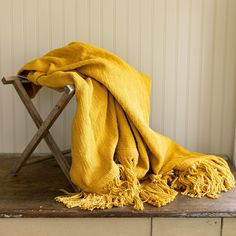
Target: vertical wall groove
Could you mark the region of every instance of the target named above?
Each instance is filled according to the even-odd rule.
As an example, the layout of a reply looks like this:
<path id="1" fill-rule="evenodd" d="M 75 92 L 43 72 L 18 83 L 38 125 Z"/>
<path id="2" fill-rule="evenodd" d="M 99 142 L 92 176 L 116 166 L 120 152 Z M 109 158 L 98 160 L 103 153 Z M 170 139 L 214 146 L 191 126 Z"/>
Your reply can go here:
<path id="1" fill-rule="evenodd" d="M 200 147 L 199 139 L 200 135 L 200 116 L 201 106 L 202 88 L 202 80 L 203 64 L 202 66 L 203 60 L 203 48 L 204 30 L 204 14 L 205 10 L 204 5 L 204 0 L 202 0 L 202 4 L 201 11 L 202 12 L 201 19 L 201 36 L 200 49 L 201 47 L 200 55 L 199 72 L 199 91 L 198 104 L 197 113 L 198 118 L 197 127 L 197 138 L 196 144 L 198 151 Z"/>
<path id="2" fill-rule="evenodd" d="M 167 26 L 166 22 L 167 14 L 167 3 L 168 2 L 164 1 L 164 21 L 163 44 L 163 69 L 162 67 L 163 73 L 162 91 L 162 114 L 160 114 L 161 116 L 161 131 L 164 135 L 165 133 L 165 128 L 164 130 L 165 124 L 165 115 L 164 117 L 165 111 L 165 89 L 166 71 L 166 38 L 166 30 Z"/>
<path id="3" fill-rule="evenodd" d="M 116 30 L 117 32 L 116 27 L 116 0 L 113 0 L 113 10 L 112 8 L 113 12 L 113 23 L 114 21 L 113 26 L 113 51 L 116 52 Z"/>
<path id="4" fill-rule="evenodd" d="M 10 4 L 11 8 L 10 14 L 11 14 L 10 18 L 11 30 L 11 62 L 11 70 L 14 71 L 15 71 L 14 62 L 14 47 L 13 40 L 14 36 L 13 29 L 13 0 L 11 0 Z M 15 123 L 16 125 L 16 119 L 15 108 L 15 94 L 13 90 L 12 89 L 12 94 L 11 92 L 12 98 L 12 106 L 11 108 L 13 115 L 14 118 L 12 126 L 12 130 L 13 140 L 12 138 L 13 145 L 13 149 L 16 150 L 16 134 L 15 132 L 16 128 Z"/>
<path id="5" fill-rule="evenodd" d="M 126 12 L 126 25 L 127 23 L 126 30 L 126 60 L 128 60 L 128 49 L 129 35 L 129 14 L 130 8 L 129 7 L 129 3 L 127 3 Z"/>
<path id="6" fill-rule="evenodd" d="M 68 136 L 65 133 L 67 129 L 67 125 L 68 121 L 67 112 L 65 112 L 65 109 L 62 114 L 62 130 L 63 130 L 60 135 L 62 135 L 63 136 L 62 141 L 62 148 L 64 149 L 68 148 L 67 146 L 67 142 L 66 140 Z M 62 29 L 63 45 L 66 45 L 66 31 L 65 26 L 66 28 L 65 24 L 66 20 L 65 15 L 65 0 L 62 0 L 62 16 L 63 20 Z"/>
<path id="7" fill-rule="evenodd" d="M 8 75 L 15 74 L 21 65 L 29 60 L 42 55 L 54 48 L 62 46 L 73 41 L 79 41 L 88 42 L 102 47 L 115 53 L 139 70 L 152 77 L 151 98 L 151 110 L 150 123 L 152 128 L 174 139 L 178 143 L 195 151 L 227 154 L 232 155 L 233 151 L 236 102 L 236 31 L 235 27 L 236 15 L 236 3 L 232 0 L 223 1 L 207 0 L 137 0 L 47 0 L 14 0 L 8 1 L 0 0 L 1 13 L 1 27 L 0 50 L 0 63 L 1 75 Z M 17 152 L 22 150 L 34 132 L 34 125 L 14 90 L 9 85 L 0 88 L 0 152 Z M 71 123 L 75 109 L 75 99 L 65 110 L 52 129 L 52 133 L 57 137 L 58 144 L 63 148 L 69 146 L 71 141 Z M 49 112 L 58 98 L 58 94 L 44 88 L 34 102 L 44 118 Z M 45 152 L 46 145 L 39 147 L 39 152 Z M 8 106 L 4 103 L 8 99 Z"/>
<path id="8" fill-rule="evenodd" d="M 62 33 L 63 31 L 62 35 L 63 39 L 62 39 L 64 46 L 66 42 L 65 37 L 66 39 L 65 34 L 65 0 L 62 0 L 62 20 L 63 18 L 62 23 Z"/>
<path id="9" fill-rule="evenodd" d="M 91 42 L 91 0 L 87 0 L 88 8 L 88 28 L 89 26 L 88 35 L 88 41 Z"/>
<path id="10" fill-rule="evenodd" d="M 222 76 L 225 77 L 226 65 L 227 52 L 226 45 L 228 37 L 228 26 L 227 22 L 228 10 L 228 0 L 226 0 L 225 15 L 226 16 L 225 23 L 224 28 L 225 26 L 224 33 L 225 37 L 224 44 L 224 48 L 223 65 L 223 71 Z M 220 107 L 221 107 L 221 111 L 220 118 L 221 116 L 220 128 L 220 132 L 223 133 L 223 125 L 224 127 L 223 120 L 223 116 L 224 116 L 223 112 L 224 108 L 223 109 L 225 97 L 225 80 L 223 80 L 222 91 L 222 97 Z M 223 148 L 223 137 L 221 134 L 220 139 L 220 151 L 222 154 Z"/>
<path id="11" fill-rule="evenodd" d="M 103 47 L 104 47 L 103 38 L 103 19 L 102 21 L 103 17 L 103 11 L 104 5 L 103 0 L 100 0 L 100 10 L 99 8 L 100 12 L 100 46 Z"/>
<path id="12" fill-rule="evenodd" d="M 75 4 L 74 10 L 75 20 L 74 18 L 75 22 L 75 33 L 74 37 L 77 38 L 78 26 L 78 19 L 77 15 L 78 11 L 78 1 L 76 0 L 74 0 L 74 6 Z"/>
<path id="13" fill-rule="evenodd" d="M 36 35 L 37 51 L 37 57 L 38 57 L 42 56 L 40 55 L 39 44 L 39 13 L 40 15 L 39 10 L 39 0 L 36 0 L 36 7 L 37 5 L 36 10 Z M 41 104 L 40 99 L 41 101 L 40 96 L 39 94 L 38 98 L 38 102 L 37 107 L 38 105 L 38 110 L 41 111 L 41 106 L 40 106 Z"/>
<path id="14" fill-rule="evenodd" d="M 25 63 L 27 61 L 26 54 L 27 37 L 26 36 L 26 13 L 25 8 L 26 10 L 26 5 L 25 0 L 23 0 L 23 9 L 22 7 L 23 15 L 23 23 L 22 27 L 23 39 L 24 44 L 23 47 L 23 57 Z M 26 112 L 25 113 L 24 119 L 25 125 L 25 131 L 26 143 L 27 141 L 28 139 L 29 141 L 29 131 L 27 122 L 27 118 L 28 116 Z"/>
<path id="15" fill-rule="evenodd" d="M 178 73 L 178 68 L 179 60 L 178 62 L 179 57 L 178 53 L 179 51 L 179 47 L 178 49 L 179 43 L 179 0 L 177 0 L 176 17 L 176 41 L 175 45 L 176 49 L 175 56 L 175 88 L 177 87 Z M 176 120 L 177 106 L 177 89 L 175 89 L 174 96 L 175 101 L 174 112 L 174 120 L 175 122 Z M 173 136 L 176 141 L 176 121 L 175 123 L 175 125 L 173 135 Z"/>
<path id="16" fill-rule="evenodd" d="M 49 0 L 49 45 L 52 50 L 53 46 L 53 35 L 52 37 L 53 31 L 52 15 L 52 8 L 53 10 L 52 4 L 52 0 Z M 50 106 L 52 109 L 53 105 L 53 100 L 54 94 L 52 93 L 50 93 Z M 52 134 L 54 134 L 54 127 L 52 127 L 51 130 Z"/>
<path id="17" fill-rule="evenodd" d="M 141 1 L 143 0 L 139 0 L 138 2 L 139 6 L 139 25 L 138 23 L 139 27 L 139 36 L 138 41 L 139 39 L 138 43 L 139 47 L 138 45 L 138 70 L 142 69 L 141 68 L 141 20 L 142 22 L 141 13 Z"/>
<path id="18" fill-rule="evenodd" d="M 150 59 L 151 61 L 151 69 L 150 73 L 151 79 L 151 92 L 150 90 L 151 95 L 150 98 L 152 102 L 154 100 L 153 96 L 154 90 L 154 82 L 153 84 L 154 76 L 154 54 L 152 49 L 151 51 Z M 154 48 L 154 17 L 155 7 L 154 0 L 152 0 L 151 7 L 152 5 L 151 16 L 151 46 L 153 50 Z M 152 103 L 150 103 L 150 119 L 149 123 L 152 128 L 154 127 L 154 118 L 153 111 L 154 111 Z"/>
<path id="19" fill-rule="evenodd" d="M 214 21 L 213 27 L 212 48 L 212 52 L 211 63 L 212 61 L 211 72 L 210 82 L 213 86 L 214 75 L 214 71 L 215 65 L 214 66 L 215 49 L 215 44 L 216 26 L 216 18 L 217 2 L 216 3 L 214 6 L 214 17 L 213 15 Z M 212 85 L 209 90 L 210 98 L 209 112 L 208 129 L 209 136 L 208 137 L 208 142 L 210 153 L 212 150 L 210 145 L 211 143 L 211 133 L 212 129 L 211 124 L 211 117 L 213 101 L 212 94 L 213 96 L 213 90 Z"/>
<path id="20" fill-rule="evenodd" d="M 38 12 L 39 6 L 39 0 L 34 0 L 36 1 L 35 18 L 35 29 L 36 27 L 35 31 L 36 47 L 36 56 L 38 57 L 42 56 L 40 55 L 39 44 L 39 10 Z M 36 105 L 39 112 L 41 113 L 41 94 L 38 94 L 36 102 Z M 44 147 L 42 146 L 42 142 L 41 142 L 37 150 L 39 152 L 43 152 Z"/>
<path id="21" fill-rule="evenodd" d="M 191 35 L 191 31 L 192 13 L 192 0 L 190 0 L 189 11 L 189 20 L 188 37 L 188 47 L 187 64 L 187 80 L 186 85 L 186 105 L 185 109 L 186 113 L 185 114 L 186 118 L 185 125 L 185 141 L 184 141 L 186 148 L 188 144 L 188 115 L 189 97 L 189 84 L 190 66 L 190 60 L 191 54 L 190 56 L 191 51 L 190 49 Z"/>

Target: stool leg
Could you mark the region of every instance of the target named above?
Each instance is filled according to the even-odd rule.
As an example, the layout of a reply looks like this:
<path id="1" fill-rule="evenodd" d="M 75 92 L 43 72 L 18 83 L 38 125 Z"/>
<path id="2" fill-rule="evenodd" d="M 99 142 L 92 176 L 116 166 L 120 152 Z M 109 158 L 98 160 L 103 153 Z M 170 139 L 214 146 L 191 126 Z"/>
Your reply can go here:
<path id="1" fill-rule="evenodd" d="M 45 135 L 46 132 L 50 129 L 52 125 L 55 121 L 62 111 L 65 103 L 69 98 L 69 96 L 65 93 L 63 93 L 63 94 L 58 102 L 50 113 L 46 119 L 39 128 L 38 130 L 34 136 L 31 141 L 26 147 L 21 156 L 20 160 L 15 169 L 14 173 L 17 174 L 18 172 L 25 162 L 35 149 L 39 143 Z"/>
<path id="2" fill-rule="evenodd" d="M 75 191 L 79 191 L 79 188 L 74 185 L 71 180 L 69 174 L 69 165 L 65 159 L 59 148 L 48 130 L 73 96 L 74 95 L 74 91 L 73 87 L 67 86 L 64 93 L 59 101 L 47 118 L 44 122 L 28 95 L 20 81 L 16 80 L 13 84 L 17 92 L 25 106 L 32 118 L 36 125 L 42 131 L 38 131 L 31 141 L 29 145 L 27 146 L 22 154 L 22 157 L 17 165 L 14 170 L 14 173 L 17 174 L 20 170 L 23 165 L 41 140 L 43 138 L 44 138 L 48 146 L 62 170 L 68 180 L 72 186 Z M 47 126 L 49 128 L 43 129 L 43 124 Z M 37 138 L 36 135 L 40 135 Z M 49 120 L 45 123 L 47 119 Z"/>

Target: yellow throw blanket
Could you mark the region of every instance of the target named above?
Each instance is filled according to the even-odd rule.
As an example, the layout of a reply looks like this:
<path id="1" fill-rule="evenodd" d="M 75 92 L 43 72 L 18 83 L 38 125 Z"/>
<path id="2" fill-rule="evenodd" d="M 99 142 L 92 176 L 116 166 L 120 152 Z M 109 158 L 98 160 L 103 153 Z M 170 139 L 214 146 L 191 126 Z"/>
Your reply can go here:
<path id="1" fill-rule="evenodd" d="M 207 196 L 211 198 L 219 198 L 219 193 L 234 187 L 235 180 L 225 160 L 219 157 L 192 152 L 185 149 L 166 137 L 149 128 L 149 110 L 150 82 L 147 76 L 137 71 L 121 59 L 107 51 L 85 43 L 75 42 L 64 47 L 52 51 L 42 57 L 32 61 L 25 65 L 18 73 L 28 73 L 28 79 L 34 83 L 36 88 L 44 86 L 60 91 L 68 84 L 75 84 L 77 107 L 73 122 L 72 133 L 72 163 L 70 171 L 70 175 L 74 184 L 81 188 L 82 192 L 60 196 L 55 199 L 69 207 L 78 206 L 83 209 L 93 210 L 97 208 L 101 209 L 131 205 L 138 210 L 143 210 L 143 203 L 147 202 L 155 206 L 162 206 L 174 200 L 178 192 L 191 197 L 198 197 Z"/>

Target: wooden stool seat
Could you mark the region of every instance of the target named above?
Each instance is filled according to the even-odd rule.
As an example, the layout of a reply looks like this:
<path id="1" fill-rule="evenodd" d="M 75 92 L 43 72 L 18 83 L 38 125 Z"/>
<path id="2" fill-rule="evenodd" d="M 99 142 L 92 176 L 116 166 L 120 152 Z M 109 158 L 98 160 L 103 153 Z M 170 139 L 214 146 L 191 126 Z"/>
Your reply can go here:
<path id="1" fill-rule="evenodd" d="M 69 150 L 61 151 L 52 136 L 49 130 L 71 99 L 75 92 L 74 85 L 67 85 L 64 89 L 64 91 L 58 101 L 44 121 L 43 120 L 34 105 L 26 91 L 24 86 L 32 81 L 27 80 L 25 76 L 11 76 L 9 77 L 2 77 L 2 83 L 6 85 L 8 84 L 12 84 L 26 108 L 38 129 L 37 131 L 29 143 L 25 148 L 15 166 L 12 171 L 11 171 L 13 175 L 17 176 L 22 167 L 27 164 L 26 162 L 29 158 L 42 139 L 44 139 L 50 150 L 53 153 L 47 156 L 41 160 L 44 160 L 54 156 L 61 169 L 75 191 L 80 191 L 72 182 L 70 178 L 69 173 L 70 166 L 64 155 L 71 151 Z"/>

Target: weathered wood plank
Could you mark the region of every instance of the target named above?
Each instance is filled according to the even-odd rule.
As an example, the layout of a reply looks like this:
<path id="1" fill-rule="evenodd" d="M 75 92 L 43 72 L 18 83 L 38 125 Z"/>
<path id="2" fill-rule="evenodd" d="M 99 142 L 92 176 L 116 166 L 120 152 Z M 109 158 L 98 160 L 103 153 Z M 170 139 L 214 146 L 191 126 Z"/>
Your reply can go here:
<path id="1" fill-rule="evenodd" d="M 54 201 L 54 197 L 62 194 L 59 189 L 63 188 L 69 191 L 73 191 L 69 183 L 61 171 L 55 160 L 50 160 L 33 165 L 28 167 L 24 167 L 24 171 L 17 177 L 13 177 L 8 173 L 16 159 L 12 153 L 12 157 L 4 157 L 3 153 L 0 157 L 0 217 L 210 217 L 236 217 L 236 189 L 231 190 L 226 193 L 222 193 L 222 197 L 218 199 L 208 199 L 210 198 L 194 199 L 180 195 L 171 203 L 163 207 L 158 208 L 145 204 L 145 211 L 134 211 L 131 207 L 117 208 L 106 210 L 84 211 L 77 208 L 67 209 L 61 204 Z M 232 167 L 234 174 L 236 173 L 234 168 Z"/>

